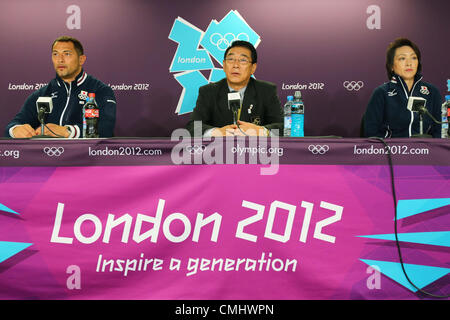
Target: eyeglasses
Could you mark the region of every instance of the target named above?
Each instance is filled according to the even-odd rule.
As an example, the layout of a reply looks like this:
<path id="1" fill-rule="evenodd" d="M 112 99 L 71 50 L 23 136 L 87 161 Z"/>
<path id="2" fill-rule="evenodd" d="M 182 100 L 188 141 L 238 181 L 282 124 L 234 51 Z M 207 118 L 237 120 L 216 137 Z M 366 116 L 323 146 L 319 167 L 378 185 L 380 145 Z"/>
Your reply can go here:
<path id="1" fill-rule="evenodd" d="M 251 63 L 248 59 L 244 58 L 238 58 L 240 59 L 234 58 L 228 57 L 230 58 L 226 58 L 225 61 L 230 64 L 233 64 L 237 62 L 241 65 L 243 65 L 243 66 L 248 64 Z"/>

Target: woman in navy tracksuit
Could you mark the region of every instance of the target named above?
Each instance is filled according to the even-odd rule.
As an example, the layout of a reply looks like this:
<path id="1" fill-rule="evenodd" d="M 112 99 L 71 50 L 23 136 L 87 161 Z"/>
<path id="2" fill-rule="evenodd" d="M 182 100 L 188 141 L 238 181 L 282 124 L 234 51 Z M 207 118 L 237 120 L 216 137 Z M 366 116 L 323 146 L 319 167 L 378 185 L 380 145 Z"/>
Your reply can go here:
<path id="1" fill-rule="evenodd" d="M 380 137 L 384 138 L 409 137 L 420 134 L 420 128 L 419 113 L 411 111 L 407 109 L 408 99 L 410 96 L 426 98 L 426 108 L 438 122 L 441 117 L 441 98 L 438 89 L 434 86 L 421 80 L 421 56 L 420 51 L 414 43 L 407 39 L 399 38 L 389 45 L 387 51 L 386 64 L 386 68 L 390 81 L 380 86 L 374 90 L 366 110 L 364 117 L 364 135 L 367 137 Z M 441 133 L 441 126 L 435 123 L 426 113 L 423 117 L 423 134 L 428 134 L 435 138 L 439 138 Z"/>

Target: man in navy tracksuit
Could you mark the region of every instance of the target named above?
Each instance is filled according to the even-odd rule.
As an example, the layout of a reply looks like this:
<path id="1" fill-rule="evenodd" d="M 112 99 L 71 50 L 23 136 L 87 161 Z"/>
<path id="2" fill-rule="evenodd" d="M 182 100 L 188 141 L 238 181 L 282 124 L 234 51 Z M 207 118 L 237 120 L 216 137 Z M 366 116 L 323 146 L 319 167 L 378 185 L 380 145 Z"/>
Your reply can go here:
<path id="1" fill-rule="evenodd" d="M 411 41 L 405 38 L 398 38 L 388 46 L 386 61 L 386 69 L 390 82 L 384 84 L 375 89 L 369 102 L 364 117 L 364 135 L 367 137 L 379 137 L 386 138 L 409 137 L 420 134 L 420 121 L 419 113 L 408 110 L 408 100 L 411 96 L 424 98 L 426 101 L 426 108 L 431 115 L 438 121 L 440 121 L 441 115 L 441 98 L 438 89 L 434 86 L 423 81 L 420 74 L 421 68 L 421 54 L 419 48 Z M 428 114 L 423 114 L 423 129 L 422 133 L 430 135 L 435 138 L 439 138 L 441 134 L 441 125 L 434 122 Z"/>
<path id="2" fill-rule="evenodd" d="M 102 82 L 87 74 L 82 67 L 86 59 L 81 43 L 76 39 L 69 37 L 60 37 L 54 41 L 52 48 L 52 60 L 57 76 L 47 85 L 30 95 L 25 102 L 21 110 L 7 126 L 5 132 L 5 136 L 16 138 L 27 138 L 42 134 L 36 106 L 36 102 L 39 97 L 52 97 L 53 111 L 46 115 L 44 133 L 46 135 L 68 138 L 77 138 L 82 137 L 82 126 L 83 122 L 82 109 L 89 93 L 95 93 L 95 98 L 99 108 L 99 137 L 113 137 L 116 114 L 116 100 L 112 89 Z"/>

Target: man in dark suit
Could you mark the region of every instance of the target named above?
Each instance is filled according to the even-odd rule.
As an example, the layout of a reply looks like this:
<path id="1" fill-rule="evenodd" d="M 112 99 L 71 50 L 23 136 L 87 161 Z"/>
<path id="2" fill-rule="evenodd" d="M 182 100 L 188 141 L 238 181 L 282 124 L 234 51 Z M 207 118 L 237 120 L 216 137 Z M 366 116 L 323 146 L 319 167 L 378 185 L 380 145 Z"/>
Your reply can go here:
<path id="1" fill-rule="evenodd" d="M 200 134 L 204 137 L 218 136 L 249 135 L 260 135 L 264 136 L 275 135 L 281 135 L 283 128 L 283 113 L 280 101 L 277 95 L 276 84 L 251 78 L 257 67 L 257 51 L 251 43 L 244 41 L 235 41 L 227 49 L 224 55 L 223 68 L 226 75 L 226 79 L 200 87 L 197 102 L 186 127 L 192 135 Z M 237 124 L 233 124 L 233 114 L 228 105 L 228 93 L 233 91 L 239 92 L 241 99 L 241 107 L 239 111 Z M 201 130 L 197 127 L 201 121 Z"/>

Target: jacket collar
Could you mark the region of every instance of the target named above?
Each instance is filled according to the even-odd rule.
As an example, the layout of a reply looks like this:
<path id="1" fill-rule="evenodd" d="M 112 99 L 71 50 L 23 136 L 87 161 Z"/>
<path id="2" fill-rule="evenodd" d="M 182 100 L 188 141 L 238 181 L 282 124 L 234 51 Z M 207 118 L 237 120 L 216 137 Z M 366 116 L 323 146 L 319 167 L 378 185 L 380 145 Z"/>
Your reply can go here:
<path id="1" fill-rule="evenodd" d="M 417 73 L 414 78 L 414 82 L 410 92 L 408 92 L 408 88 L 406 83 L 402 77 L 396 74 L 393 75 L 390 82 L 395 84 L 399 84 L 402 88 L 404 92 L 407 99 L 408 99 L 411 94 L 413 93 L 416 86 L 423 78 L 423 77 L 421 74 Z"/>
<path id="2" fill-rule="evenodd" d="M 229 92 L 229 86 L 226 78 L 223 79 L 219 81 L 220 85 L 220 86 L 226 88 Z M 247 93 L 247 89 L 252 86 L 253 86 L 254 78 L 252 77 L 251 76 L 248 83 L 247 84 L 245 93 L 246 91 Z"/>
<path id="3" fill-rule="evenodd" d="M 76 76 L 75 80 L 70 83 L 78 86 L 82 85 L 85 81 L 88 75 L 87 74 L 84 70 L 83 68 L 80 73 Z M 58 85 L 59 86 L 61 87 L 64 83 L 65 82 L 62 78 L 57 75 L 56 74 L 56 78 Z"/>
<path id="4" fill-rule="evenodd" d="M 252 76 L 247 84 L 244 94 L 244 99 L 242 102 L 242 103 L 246 102 L 246 100 L 254 96 L 255 94 L 255 80 Z M 223 79 L 219 81 L 220 88 L 221 88 L 219 92 L 230 92 L 230 87 L 229 89 L 228 83 L 226 78 Z"/>

